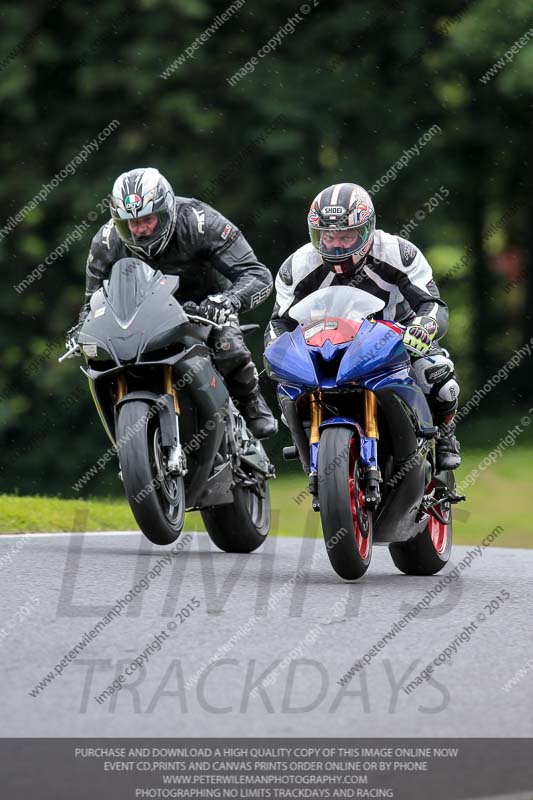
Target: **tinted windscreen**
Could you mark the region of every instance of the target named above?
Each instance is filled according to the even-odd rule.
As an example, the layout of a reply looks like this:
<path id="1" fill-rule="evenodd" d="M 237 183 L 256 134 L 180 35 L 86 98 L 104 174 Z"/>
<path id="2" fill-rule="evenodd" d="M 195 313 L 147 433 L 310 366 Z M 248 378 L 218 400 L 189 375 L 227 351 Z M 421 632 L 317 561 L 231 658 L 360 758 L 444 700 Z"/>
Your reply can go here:
<path id="1" fill-rule="evenodd" d="M 154 270 L 138 259 L 126 258 L 120 260 L 113 266 L 107 291 L 107 300 L 118 320 L 124 323 L 131 321 L 144 299 L 163 276 L 159 270 Z"/>
<path id="2" fill-rule="evenodd" d="M 336 317 L 360 322 L 367 317 L 378 312 L 385 306 L 384 301 L 365 291 L 350 286 L 332 286 L 315 291 L 296 304 L 287 313 L 303 325 L 307 325 L 327 317 Z"/>

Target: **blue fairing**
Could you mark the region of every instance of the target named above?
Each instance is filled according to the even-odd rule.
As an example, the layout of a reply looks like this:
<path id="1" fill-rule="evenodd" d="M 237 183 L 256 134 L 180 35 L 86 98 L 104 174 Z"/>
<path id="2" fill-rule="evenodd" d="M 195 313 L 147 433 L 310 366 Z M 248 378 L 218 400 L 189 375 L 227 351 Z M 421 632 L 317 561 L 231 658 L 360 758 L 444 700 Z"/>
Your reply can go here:
<path id="1" fill-rule="evenodd" d="M 355 339 L 350 344 L 343 357 L 337 375 L 337 384 L 341 385 L 347 382 L 362 379 L 377 373 L 389 372 L 409 366 L 409 359 L 402 342 L 402 335 L 390 327 L 379 323 L 372 323 L 365 319 Z"/>
<path id="2" fill-rule="evenodd" d="M 307 388 L 293 386 L 288 384 L 278 383 L 277 386 L 277 390 L 278 400 L 281 398 L 286 397 L 293 401 L 303 394 L 307 392 Z"/>
<path id="3" fill-rule="evenodd" d="M 315 370 L 301 328 L 297 327 L 293 332 L 287 332 L 283 334 L 271 344 L 267 348 L 264 355 L 265 366 L 267 373 L 272 379 L 290 382 L 300 385 L 316 388 L 319 384 Z"/>
<path id="4" fill-rule="evenodd" d="M 329 340 L 321 347 L 307 346 L 300 325 L 293 332 L 286 332 L 267 347 L 264 357 L 267 374 L 273 379 L 307 387 L 328 389 L 350 382 L 355 381 L 372 388 L 368 383 L 370 378 L 384 373 L 401 372 L 407 374 L 410 362 L 402 341 L 402 336 L 391 327 L 365 320 L 354 340 L 333 346 Z M 323 362 L 331 362 L 337 355 L 342 357 L 336 377 L 322 375 Z"/>

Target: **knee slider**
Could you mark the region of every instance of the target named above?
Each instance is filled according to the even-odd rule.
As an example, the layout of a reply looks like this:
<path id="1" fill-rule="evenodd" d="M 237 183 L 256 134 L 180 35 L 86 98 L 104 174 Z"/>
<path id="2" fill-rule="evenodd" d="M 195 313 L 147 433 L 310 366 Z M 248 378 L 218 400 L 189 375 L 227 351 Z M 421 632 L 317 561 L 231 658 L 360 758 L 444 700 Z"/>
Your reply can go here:
<path id="1" fill-rule="evenodd" d="M 455 376 L 453 374 L 448 380 L 438 387 L 437 398 L 447 402 L 455 401 L 457 404 L 460 392 L 460 388 Z"/>
<path id="2" fill-rule="evenodd" d="M 245 368 L 251 360 L 251 354 L 244 344 L 243 340 L 231 335 L 225 339 L 221 337 L 218 341 L 218 347 L 216 344 L 213 354 L 214 360 L 217 367 L 224 375 L 228 374 L 240 368 Z"/>
<path id="3" fill-rule="evenodd" d="M 455 378 L 454 365 L 446 351 L 436 353 L 432 353 L 429 358 L 424 357 L 418 358 L 412 363 L 412 371 L 415 379 L 422 390 L 426 394 L 436 395 L 441 387 L 451 378 Z"/>
<path id="4" fill-rule="evenodd" d="M 442 412 L 449 413 L 456 410 L 458 406 L 458 401 L 460 388 L 453 372 L 451 376 L 444 380 L 434 384 L 432 387 L 430 394 L 434 401 Z"/>
<path id="5" fill-rule="evenodd" d="M 433 387 L 444 385 L 450 378 L 455 377 L 453 362 L 448 358 L 442 355 L 439 355 L 434 359 L 436 363 L 424 367 L 424 377 L 427 383 Z"/>

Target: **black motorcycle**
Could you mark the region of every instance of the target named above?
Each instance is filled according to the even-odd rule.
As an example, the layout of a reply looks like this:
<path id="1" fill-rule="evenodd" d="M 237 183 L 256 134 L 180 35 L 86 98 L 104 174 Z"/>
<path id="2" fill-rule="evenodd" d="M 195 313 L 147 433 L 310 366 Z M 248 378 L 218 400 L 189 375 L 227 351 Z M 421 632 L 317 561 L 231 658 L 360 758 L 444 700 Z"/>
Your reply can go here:
<path id="1" fill-rule="evenodd" d="M 59 360 L 83 354 L 87 363 L 83 370 L 104 429 L 117 451 L 124 488 L 135 519 L 146 537 L 157 545 L 173 543 L 183 530 L 185 511 L 199 510 L 212 541 L 226 552 L 252 552 L 264 542 L 270 528 L 270 500 L 268 482 L 275 472 L 260 441 L 252 436 L 213 363 L 207 339 L 215 323 L 185 311 L 174 296 L 180 282 L 178 276 L 165 275 L 135 258 L 117 260 L 107 281 L 91 296 L 90 313 L 82 326 L 76 341 Z M 244 335 L 259 325 L 245 325 L 240 328 Z"/>

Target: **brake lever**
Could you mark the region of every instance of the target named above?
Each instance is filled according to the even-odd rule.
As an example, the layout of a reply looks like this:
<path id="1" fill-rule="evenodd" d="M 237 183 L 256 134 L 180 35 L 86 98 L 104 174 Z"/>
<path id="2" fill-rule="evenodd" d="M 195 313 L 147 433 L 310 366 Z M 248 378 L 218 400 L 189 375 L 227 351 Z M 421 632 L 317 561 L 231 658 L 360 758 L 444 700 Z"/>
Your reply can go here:
<path id="1" fill-rule="evenodd" d="M 60 357 L 58 358 L 58 362 L 60 363 L 67 359 L 76 357 L 81 355 L 81 350 L 79 344 L 76 343 Z"/>
<path id="2" fill-rule="evenodd" d="M 223 326 L 213 321 L 203 317 L 195 315 L 187 314 L 188 319 L 192 321 L 210 325 L 219 330 L 223 329 Z"/>
<path id="3" fill-rule="evenodd" d="M 406 346 L 405 348 L 406 352 L 410 355 L 415 355 L 419 358 L 423 358 L 428 361 L 429 361 L 429 363 L 433 364 L 437 363 L 434 358 L 428 355 L 424 355 L 419 353 L 416 351 L 409 350 Z"/>

